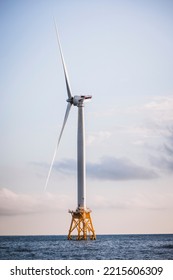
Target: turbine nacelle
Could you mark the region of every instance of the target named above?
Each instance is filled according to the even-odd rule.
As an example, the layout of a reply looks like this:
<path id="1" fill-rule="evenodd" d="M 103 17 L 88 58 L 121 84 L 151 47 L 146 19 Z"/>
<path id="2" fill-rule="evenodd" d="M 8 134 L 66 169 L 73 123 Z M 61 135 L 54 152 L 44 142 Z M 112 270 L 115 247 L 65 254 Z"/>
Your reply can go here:
<path id="1" fill-rule="evenodd" d="M 67 103 L 68 102 L 74 105 L 75 106 L 81 106 L 83 103 L 84 102 L 87 100 L 91 99 L 93 97 L 90 95 L 83 95 L 79 96 L 75 96 L 67 99 Z"/>

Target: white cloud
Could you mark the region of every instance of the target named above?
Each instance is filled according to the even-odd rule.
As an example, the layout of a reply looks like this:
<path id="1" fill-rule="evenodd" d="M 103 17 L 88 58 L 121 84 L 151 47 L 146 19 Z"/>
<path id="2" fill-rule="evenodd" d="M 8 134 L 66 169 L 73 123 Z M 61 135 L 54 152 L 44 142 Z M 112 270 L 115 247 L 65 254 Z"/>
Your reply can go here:
<path id="1" fill-rule="evenodd" d="M 172 209 L 173 207 L 173 194 L 171 193 L 157 193 L 153 196 L 150 195 L 150 193 L 140 192 L 136 190 L 136 192 L 132 194 L 131 195 L 118 192 L 118 196 L 114 195 L 113 197 L 100 195 L 96 195 L 90 199 L 90 205 L 93 205 L 93 207 L 97 208 L 106 209 L 104 208 L 119 209 L 138 209 L 159 210 Z"/>
<path id="2" fill-rule="evenodd" d="M 148 120 L 147 125 L 149 129 L 150 127 L 151 133 L 151 135 L 156 135 L 157 139 L 153 145 L 154 154 L 150 157 L 150 161 L 152 165 L 160 169 L 160 171 L 165 171 L 172 172 L 173 168 L 173 162 L 172 158 L 173 150 L 173 140 L 172 142 L 173 136 L 173 97 L 167 96 L 163 97 L 157 97 L 153 98 L 153 100 L 144 106 L 145 109 L 148 114 Z"/>
<path id="3" fill-rule="evenodd" d="M 163 97 L 159 97 L 152 98 L 152 100 L 140 107 L 137 113 L 135 123 L 133 122 L 120 126 L 116 126 L 116 131 L 122 134 L 128 135 L 128 139 L 131 136 L 133 140 L 133 144 L 148 147 L 146 146 L 152 145 L 154 149 L 164 141 L 165 137 L 169 137 L 172 136 L 173 118 L 173 97 L 167 96 Z"/>
<path id="4" fill-rule="evenodd" d="M 146 112 L 151 114 L 150 117 L 157 122 L 162 123 L 163 123 L 167 122 L 168 124 L 173 121 L 173 97 L 167 96 L 163 97 L 157 97 L 153 98 L 151 102 L 147 103 L 144 107 L 144 108 L 146 111 Z"/>
<path id="5" fill-rule="evenodd" d="M 168 111 L 172 109 L 173 107 L 173 97 L 167 96 L 156 96 L 158 97 L 154 97 L 151 102 L 150 102 L 145 105 L 145 108 L 150 109 L 157 111 L 166 111 L 164 110 Z"/>
<path id="6" fill-rule="evenodd" d="M 104 142 L 110 138 L 111 136 L 111 132 L 107 131 L 99 131 L 99 132 L 88 134 L 86 138 L 86 143 L 87 145 L 91 145 L 95 143 L 99 144 Z"/>
<path id="7" fill-rule="evenodd" d="M 0 216 L 17 216 L 41 213 L 58 212 L 64 209 L 68 209 L 71 202 L 70 198 L 66 196 L 59 196 L 55 194 L 47 193 L 43 195 L 34 195 L 22 194 L 16 193 L 6 188 L 2 188 L 0 191 Z M 90 205 L 95 208 L 103 209 L 107 208 L 116 209 L 144 209 L 157 210 L 172 209 L 173 194 L 167 193 L 161 194 L 157 193 L 153 196 L 138 192 L 131 196 L 119 193 L 118 196 L 112 196 L 114 197 L 99 195 L 100 194 L 90 197 Z"/>
<path id="8" fill-rule="evenodd" d="M 39 194 L 41 195 L 31 194 L 27 194 L 17 193 L 10 190 L 6 188 L 1 188 L 0 191 L 0 215 L 12 216 L 15 215 L 23 215 L 35 213 L 47 212 L 60 210 L 65 208 L 68 209 L 68 205 L 70 205 L 70 199 L 68 196 L 62 195 L 58 195 L 49 193 Z"/>

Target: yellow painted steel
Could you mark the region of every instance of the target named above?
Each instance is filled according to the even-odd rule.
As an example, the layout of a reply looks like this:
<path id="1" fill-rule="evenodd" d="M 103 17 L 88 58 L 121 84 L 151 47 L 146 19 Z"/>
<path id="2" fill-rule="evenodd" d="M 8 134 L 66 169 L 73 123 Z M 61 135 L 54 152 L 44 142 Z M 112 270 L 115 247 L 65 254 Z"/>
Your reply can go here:
<path id="1" fill-rule="evenodd" d="M 90 214 L 91 210 L 78 209 L 75 211 L 69 211 L 70 214 L 71 212 L 72 218 L 71 223 L 68 235 L 68 240 L 70 240 L 74 238 L 75 236 L 76 240 L 87 240 L 88 238 L 91 240 L 95 240 L 96 238 L 95 231 L 92 222 L 91 216 Z M 74 235 L 73 237 L 72 233 L 75 229 L 77 231 L 77 235 Z"/>

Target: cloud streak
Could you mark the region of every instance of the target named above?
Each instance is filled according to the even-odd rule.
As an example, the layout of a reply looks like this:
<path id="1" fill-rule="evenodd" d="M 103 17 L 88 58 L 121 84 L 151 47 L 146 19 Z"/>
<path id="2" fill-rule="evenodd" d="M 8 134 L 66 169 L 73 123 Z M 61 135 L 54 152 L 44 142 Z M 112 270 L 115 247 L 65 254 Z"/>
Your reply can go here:
<path id="1" fill-rule="evenodd" d="M 89 176 L 94 178 L 106 180 L 143 180 L 156 178 L 157 176 L 155 172 L 147 168 L 140 166 L 137 165 L 131 161 L 125 158 L 103 157 L 99 163 L 90 163 L 88 166 L 88 170 Z"/>
<path id="2" fill-rule="evenodd" d="M 101 162 L 93 163 L 88 163 L 87 166 L 87 176 L 94 179 L 103 180 L 107 180 L 111 181 L 118 180 L 145 180 L 157 178 L 158 176 L 153 170 L 137 165 L 131 161 L 126 158 L 104 157 L 99 161 Z M 76 164 L 75 160 L 69 159 L 65 159 L 63 160 L 55 163 L 54 169 L 59 172 L 61 172 L 65 173 L 69 175 L 75 173 L 76 171 Z"/>
<path id="3" fill-rule="evenodd" d="M 172 172 L 173 170 L 173 128 L 169 129 L 167 129 L 168 131 L 169 136 L 165 137 L 165 141 L 161 147 L 159 147 L 159 152 L 160 152 L 159 156 L 154 156 L 150 157 L 150 159 L 151 163 L 161 170 L 166 170 L 164 171 Z"/>

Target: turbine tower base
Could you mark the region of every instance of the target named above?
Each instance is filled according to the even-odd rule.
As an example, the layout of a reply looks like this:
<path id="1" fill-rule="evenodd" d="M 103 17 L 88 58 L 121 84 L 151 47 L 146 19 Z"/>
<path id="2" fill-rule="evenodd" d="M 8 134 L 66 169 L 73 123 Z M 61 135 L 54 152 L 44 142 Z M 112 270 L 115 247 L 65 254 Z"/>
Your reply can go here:
<path id="1" fill-rule="evenodd" d="M 72 219 L 68 235 L 68 240 L 75 239 L 73 238 L 74 236 L 76 240 L 88 240 L 86 239 L 95 240 L 96 238 L 95 231 L 93 226 L 91 216 L 90 214 L 91 210 L 77 209 L 78 210 L 74 211 L 69 210 L 69 214 L 70 212 L 72 216 Z M 76 228 L 77 232 L 77 235 L 73 236 L 72 233 Z"/>

